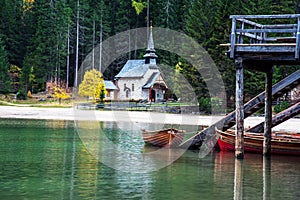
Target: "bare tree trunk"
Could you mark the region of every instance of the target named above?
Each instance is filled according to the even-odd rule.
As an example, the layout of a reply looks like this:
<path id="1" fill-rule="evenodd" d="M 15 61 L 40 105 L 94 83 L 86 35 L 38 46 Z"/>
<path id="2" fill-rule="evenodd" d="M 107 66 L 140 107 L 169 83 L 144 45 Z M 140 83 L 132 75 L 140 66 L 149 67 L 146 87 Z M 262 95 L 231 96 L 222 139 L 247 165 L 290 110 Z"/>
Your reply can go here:
<path id="1" fill-rule="evenodd" d="M 99 49 L 100 47 L 99 54 L 99 70 L 101 73 L 102 67 L 102 48 L 103 32 L 103 11 L 101 8 L 101 15 L 100 30 L 100 40 Z"/>
<path id="2" fill-rule="evenodd" d="M 169 22 L 170 11 L 169 13 L 170 7 L 171 5 L 170 0 L 167 1 L 166 10 L 167 18 L 166 25 L 168 28 Z"/>
<path id="3" fill-rule="evenodd" d="M 58 40 L 57 51 L 57 74 L 56 72 L 57 80 L 58 83 L 61 87 L 60 83 L 61 85 L 61 76 L 60 78 L 61 73 L 60 58 L 61 54 L 60 56 L 60 48 L 61 50 L 60 42 L 62 39 L 62 33 L 60 32 L 58 36 Z"/>
<path id="4" fill-rule="evenodd" d="M 92 47 L 93 45 L 92 54 L 92 69 L 96 68 L 95 67 L 95 49 L 94 51 L 95 45 L 95 19 L 93 19 L 93 42 Z"/>
<path id="5" fill-rule="evenodd" d="M 79 51 L 79 0 L 77 0 L 77 15 L 76 30 L 76 59 L 75 63 L 76 61 L 75 66 L 75 76 L 74 87 L 76 87 L 77 89 L 78 83 L 78 63 L 79 57 L 78 59 Z"/>
<path id="6" fill-rule="evenodd" d="M 66 88 L 70 87 L 69 86 L 69 70 L 70 60 L 69 62 L 70 55 L 69 57 L 70 53 L 70 27 L 68 23 L 68 27 L 67 40 L 67 64 L 66 68 L 67 67 L 66 82 Z"/>
<path id="7" fill-rule="evenodd" d="M 132 59 L 131 58 L 131 53 L 130 49 L 131 43 L 131 32 L 132 31 L 128 31 L 128 60 Z M 128 30 L 130 30 L 131 26 L 130 28 L 130 24 L 129 23 L 128 27 L 129 25 Z M 129 15 L 129 10 L 128 13 Z"/>
<path id="8" fill-rule="evenodd" d="M 135 33 L 135 46 L 134 50 L 135 48 L 134 53 L 134 59 L 137 59 L 137 36 L 138 38 L 137 34 L 138 36 L 137 30 L 136 28 Z"/>

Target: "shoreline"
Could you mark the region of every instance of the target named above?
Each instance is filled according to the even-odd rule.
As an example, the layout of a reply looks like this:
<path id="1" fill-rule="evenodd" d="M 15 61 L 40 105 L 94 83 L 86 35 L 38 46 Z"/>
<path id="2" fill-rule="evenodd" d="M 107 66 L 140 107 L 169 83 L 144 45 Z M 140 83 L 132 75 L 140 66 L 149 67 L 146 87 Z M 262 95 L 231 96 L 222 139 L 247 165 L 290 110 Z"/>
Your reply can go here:
<path id="1" fill-rule="evenodd" d="M 73 108 L 53 108 L 31 107 L 2 106 L 0 107 L 0 119 L 16 119 L 49 120 L 88 121 L 101 121 L 130 122 L 142 122 L 146 123 L 190 125 L 208 126 L 212 124 L 222 118 L 224 116 L 212 116 L 180 114 L 157 113 L 153 112 L 124 111 L 117 111 L 113 110 L 111 111 L 89 110 L 77 110 Z M 273 131 L 300 132 L 300 119 L 292 118 L 285 122 L 272 128 Z M 263 117 L 252 116 L 245 119 L 245 127 L 251 127 L 265 120 Z"/>

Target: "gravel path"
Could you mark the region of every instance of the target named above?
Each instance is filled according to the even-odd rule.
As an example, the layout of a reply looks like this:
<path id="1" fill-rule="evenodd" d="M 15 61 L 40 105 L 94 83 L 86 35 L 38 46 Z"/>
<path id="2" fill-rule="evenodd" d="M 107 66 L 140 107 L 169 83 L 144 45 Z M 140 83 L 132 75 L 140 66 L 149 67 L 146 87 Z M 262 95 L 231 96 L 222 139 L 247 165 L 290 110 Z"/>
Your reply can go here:
<path id="1" fill-rule="evenodd" d="M 156 123 L 179 124 L 196 125 L 201 125 L 208 126 L 222 118 L 222 116 L 202 116 L 190 115 L 170 114 L 147 112 L 108 111 L 82 110 L 76 110 L 73 108 L 51 108 L 29 107 L 1 106 L 0 107 L 0 118 L 23 119 L 34 119 L 57 120 L 86 120 L 109 121 L 128 121 L 135 122 Z M 293 118 L 273 128 L 274 131 L 279 131 L 300 132 L 300 119 Z M 263 121 L 265 119 L 262 117 L 248 117 L 245 121 L 245 127 L 251 127 Z"/>

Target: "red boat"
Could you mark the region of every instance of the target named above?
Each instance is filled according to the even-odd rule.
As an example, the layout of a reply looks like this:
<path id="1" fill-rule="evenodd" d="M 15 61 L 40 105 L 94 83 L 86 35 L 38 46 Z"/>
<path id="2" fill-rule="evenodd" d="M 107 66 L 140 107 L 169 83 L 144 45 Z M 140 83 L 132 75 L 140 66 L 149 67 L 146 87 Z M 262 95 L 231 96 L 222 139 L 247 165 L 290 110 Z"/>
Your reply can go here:
<path id="1" fill-rule="evenodd" d="M 271 153 L 274 154 L 297 155 L 300 155 L 300 134 L 293 134 L 278 132 L 272 133 L 271 148 Z M 264 139 L 263 134 L 244 132 L 244 151 L 250 153 L 261 153 L 262 155 L 263 149 L 263 141 Z M 218 144 L 221 151 L 235 151 L 235 130 L 228 130 L 225 132 L 216 129 L 216 133 L 218 138 Z"/>
<path id="2" fill-rule="evenodd" d="M 171 128 L 168 129 L 152 131 L 149 131 L 143 130 L 143 134 L 142 132 L 143 138 L 145 143 L 148 144 L 159 147 L 167 147 L 169 148 L 174 147 L 178 147 L 181 143 L 183 139 L 185 132 L 184 130 L 180 130 Z"/>

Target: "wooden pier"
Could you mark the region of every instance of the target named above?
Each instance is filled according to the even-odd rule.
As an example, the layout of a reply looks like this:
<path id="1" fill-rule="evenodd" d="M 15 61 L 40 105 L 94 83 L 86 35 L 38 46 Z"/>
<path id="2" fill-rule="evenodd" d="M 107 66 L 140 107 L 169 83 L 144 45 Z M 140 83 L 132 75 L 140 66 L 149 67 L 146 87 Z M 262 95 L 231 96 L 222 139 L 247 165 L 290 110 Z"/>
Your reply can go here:
<path id="1" fill-rule="evenodd" d="M 235 145 L 236 153 L 236 157 L 242 159 L 244 156 L 243 144 L 244 126 L 244 113 L 243 94 L 244 82 L 243 74 L 244 68 L 260 71 L 266 73 L 265 92 L 265 112 L 264 133 L 263 154 L 270 157 L 271 147 L 272 110 L 272 69 L 274 65 L 293 65 L 300 64 L 299 56 L 300 40 L 300 14 L 293 14 L 291 15 L 236 15 L 230 16 L 232 24 L 230 39 L 230 43 L 221 45 L 229 47 L 228 56 L 235 61 L 236 71 L 236 141 Z"/>
<path id="2" fill-rule="evenodd" d="M 189 145 L 191 149 L 196 149 L 203 144 L 202 140 L 211 141 L 216 140 L 215 133 L 216 128 L 220 130 L 225 131 L 235 125 L 236 121 L 236 113 L 237 112 L 233 111 L 220 120 L 216 122 L 207 128 L 199 132 L 195 135 L 180 145 L 183 148 L 187 148 Z M 300 69 L 282 80 L 275 84 L 272 88 L 272 97 L 276 99 L 296 86 L 300 84 Z M 246 118 L 254 113 L 260 109 L 265 105 L 265 92 L 262 92 L 253 98 L 244 105 L 244 118 Z M 284 120 L 287 120 L 294 115 L 288 114 Z M 206 142 L 205 146 L 215 143 L 216 141 L 212 142 Z M 210 149 L 214 147 L 204 147 L 207 149 Z"/>
<path id="3" fill-rule="evenodd" d="M 184 147 L 188 145 L 195 147 L 205 143 L 201 143 L 206 140 L 205 145 L 215 144 L 209 141 L 218 140 L 215 136 L 215 128 L 225 131 L 236 124 L 236 157 L 242 159 L 244 156 L 243 142 L 244 132 L 244 118 L 248 117 L 259 109 L 265 106 L 265 122 L 258 127 L 263 129 L 264 137 L 263 155 L 269 156 L 271 151 L 270 140 L 271 142 L 271 130 L 274 125 L 288 119 L 299 112 L 299 104 L 289 111 L 293 112 L 283 118 L 282 117 L 272 118 L 272 98 L 276 98 L 300 84 L 300 69 L 279 82 L 272 87 L 272 74 L 274 65 L 296 65 L 300 64 L 300 57 L 299 53 L 300 43 L 300 14 L 292 14 L 288 15 L 231 15 L 232 25 L 230 39 L 230 43 L 220 45 L 228 48 L 227 54 L 230 59 L 233 59 L 236 69 L 236 110 L 225 117 L 181 144 Z M 243 103 L 244 89 L 244 70 L 245 68 L 266 73 L 265 92 L 261 93 L 245 104 Z M 204 147 L 204 149 L 210 149 L 213 147 Z"/>

